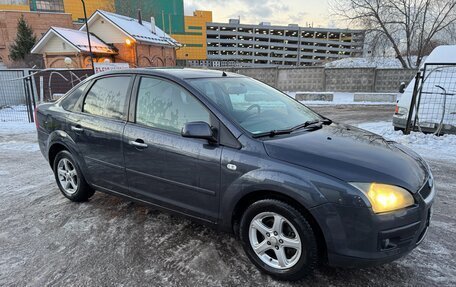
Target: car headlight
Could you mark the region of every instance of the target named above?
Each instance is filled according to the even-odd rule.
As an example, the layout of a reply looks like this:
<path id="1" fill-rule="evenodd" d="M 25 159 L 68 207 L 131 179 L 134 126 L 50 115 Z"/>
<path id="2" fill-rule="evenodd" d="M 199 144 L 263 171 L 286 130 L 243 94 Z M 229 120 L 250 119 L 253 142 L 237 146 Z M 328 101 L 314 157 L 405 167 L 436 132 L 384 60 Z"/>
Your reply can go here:
<path id="1" fill-rule="evenodd" d="M 370 201 L 372 208 L 375 213 L 380 213 L 392 211 L 397 210 L 413 205 L 415 202 L 413 197 L 411 193 L 405 189 L 397 186 L 390 185 L 378 183 L 349 183 L 364 193 Z"/>

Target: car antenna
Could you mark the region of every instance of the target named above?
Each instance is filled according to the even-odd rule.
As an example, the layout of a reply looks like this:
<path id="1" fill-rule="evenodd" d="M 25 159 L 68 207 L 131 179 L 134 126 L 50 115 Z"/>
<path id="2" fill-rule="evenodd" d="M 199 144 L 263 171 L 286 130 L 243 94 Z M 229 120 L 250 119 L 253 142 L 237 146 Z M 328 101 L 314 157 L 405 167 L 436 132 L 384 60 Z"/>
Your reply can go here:
<path id="1" fill-rule="evenodd" d="M 224 77 L 228 76 L 227 75 L 224 70 L 222 73 L 223 78 Z"/>

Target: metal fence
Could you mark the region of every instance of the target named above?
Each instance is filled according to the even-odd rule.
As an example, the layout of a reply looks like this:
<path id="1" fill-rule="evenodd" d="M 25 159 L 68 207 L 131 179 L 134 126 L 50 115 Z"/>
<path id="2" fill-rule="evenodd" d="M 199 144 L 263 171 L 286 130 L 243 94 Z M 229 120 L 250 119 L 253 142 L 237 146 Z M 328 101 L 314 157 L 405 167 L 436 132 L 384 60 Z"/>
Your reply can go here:
<path id="1" fill-rule="evenodd" d="M 31 83 L 30 78 L 26 77 L 26 70 L 0 70 L 0 122 L 13 121 L 26 121 L 33 122 L 33 109 L 35 105 L 35 100 L 32 94 L 33 87 Z"/>
<path id="2" fill-rule="evenodd" d="M 418 82 L 416 83 L 411 105 L 409 117 L 411 120 L 411 129 L 426 132 L 432 132 L 438 135 L 445 133 L 456 133 L 456 64 L 434 64 L 430 63 L 425 65 L 417 78 Z"/>
<path id="3" fill-rule="evenodd" d="M 8 69 L 0 70 L 0 122 L 13 121 L 25 121 L 34 122 L 33 111 L 39 101 L 52 101 L 55 94 L 64 94 L 81 81 L 94 73 L 91 69 L 64 70 L 60 69 L 52 70 L 47 69 L 43 70 L 20 69 L 14 70 Z"/>
<path id="4" fill-rule="evenodd" d="M 47 70 L 31 70 L 29 71 L 38 95 L 38 98 L 42 98 L 43 101 L 48 101 L 53 100 L 53 95 L 58 94 L 64 94 L 81 81 L 90 76 L 94 73 L 92 69 L 81 69 L 63 70 L 59 69 L 53 70 L 45 69 Z"/>

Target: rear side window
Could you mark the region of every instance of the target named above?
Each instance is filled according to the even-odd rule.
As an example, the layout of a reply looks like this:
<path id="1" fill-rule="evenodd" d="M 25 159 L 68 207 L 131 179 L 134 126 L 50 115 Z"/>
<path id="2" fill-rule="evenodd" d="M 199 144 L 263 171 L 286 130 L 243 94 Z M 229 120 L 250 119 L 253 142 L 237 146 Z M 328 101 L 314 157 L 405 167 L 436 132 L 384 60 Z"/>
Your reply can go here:
<path id="1" fill-rule="evenodd" d="M 67 96 L 62 100 L 62 104 L 61 105 L 65 110 L 70 111 L 74 111 L 78 110 L 80 111 L 80 105 L 79 103 L 79 108 L 76 106 L 81 96 L 82 96 L 90 81 L 81 85 L 75 89 Z"/>
<path id="2" fill-rule="evenodd" d="M 84 101 L 83 108 L 83 112 L 94 115 L 117 119 L 125 119 L 126 117 L 127 96 L 131 78 L 128 76 L 119 76 L 115 77 L 110 77 L 97 80 L 91 88 Z"/>

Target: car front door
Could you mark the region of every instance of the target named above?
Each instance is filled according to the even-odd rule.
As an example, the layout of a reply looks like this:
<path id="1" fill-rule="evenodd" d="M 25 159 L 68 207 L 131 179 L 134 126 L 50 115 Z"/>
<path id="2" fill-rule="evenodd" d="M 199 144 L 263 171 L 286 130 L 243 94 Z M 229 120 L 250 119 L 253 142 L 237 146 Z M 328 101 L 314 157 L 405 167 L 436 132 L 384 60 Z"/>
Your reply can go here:
<path id="1" fill-rule="evenodd" d="M 200 101 L 182 87 L 173 82 L 164 79 L 149 77 L 143 77 L 138 80 L 136 104 L 136 115 L 134 120 L 126 125 L 124 133 L 124 153 L 128 184 L 132 195 L 150 202 L 200 218 L 213 221 L 218 217 L 219 200 L 221 146 L 209 144 L 207 140 L 186 138 L 181 136 L 181 130 L 186 122 L 203 121 L 213 125 L 218 122 Z"/>
<path id="2" fill-rule="evenodd" d="M 132 76 L 126 75 L 117 75 L 96 79 L 85 96 L 80 103 L 80 108 L 79 112 L 73 113 L 69 116 L 69 133 L 77 145 L 83 157 L 87 167 L 88 174 L 92 184 L 110 190 L 124 193 L 128 192 L 123 156 L 122 146 L 123 132 L 126 122 L 129 98 L 131 92 Z"/>

